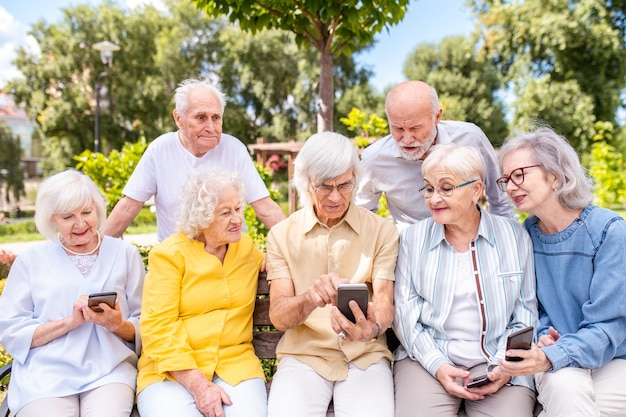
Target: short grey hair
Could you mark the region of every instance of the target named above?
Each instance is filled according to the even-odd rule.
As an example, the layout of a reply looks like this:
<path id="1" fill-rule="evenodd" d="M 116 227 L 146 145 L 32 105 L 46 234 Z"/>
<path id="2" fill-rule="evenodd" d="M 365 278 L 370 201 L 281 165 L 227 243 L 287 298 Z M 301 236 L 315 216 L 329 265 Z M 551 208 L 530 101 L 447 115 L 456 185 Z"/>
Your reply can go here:
<path id="1" fill-rule="evenodd" d="M 553 174 L 560 184 L 555 193 L 561 205 L 570 210 L 582 209 L 592 203 L 593 199 L 592 193 L 593 181 L 586 173 L 581 164 L 577 153 L 564 137 L 558 134 L 549 127 L 544 126 L 532 131 L 518 134 L 506 140 L 498 152 L 501 169 L 503 160 L 510 154 L 519 150 L 529 150 L 536 165 L 540 165 L 544 172 Z"/>
<path id="2" fill-rule="evenodd" d="M 47 238 L 53 240 L 57 238 L 57 226 L 53 219 L 54 214 L 65 213 L 84 208 L 93 203 L 95 207 L 98 220 L 98 231 L 102 228 L 106 220 L 107 208 L 106 200 L 101 191 L 88 176 L 74 169 L 68 170 L 55 174 L 43 181 L 39 188 L 36 198 L 34 219 L 38 231 Z"/>
<path id="3" fill-rule="evenodd" d="M 218 99 L 221 109 L 221 114 L 223 115 L 226 102 L 224 94 L 208 80 L 194 79 L 188 79 L 181 82 L 175 92 L 174 98 L 176 111 L 181 115 L 185 115 L 189 104 L 189 96 L 190 92 L 199 89 L 203 89 L 207 90 L 211 93 Z"/>
<path id="4" fill-rule="evenodd" d="M 220 193 L 224 188 L 233 187 L 239 196 L 243 210 L 246 205 L 244 193 L 244 186 L 236 172 L 219 170 L 214 168 L 205 168 L 192 171 L 184 183 L 181 191 L 179 208 L 176 226 L 178 231 L 183 233 L 191 239 L 197 238 L 203 230 L 207 228 L 215 220 L 215 210 L 219 200 Z"/>
<path id="5" fill-rule="evenodd" d="M 465 181 L 480 179 L 484 184 L 486 167 L 483 157 L 476 147 L 451 144 L 440 144 L 432 146 L 422 165 L 421 170 L 423 175 L 433 169 L 441 169 L 456 174 Z"/>
<path id="6" fill-rule="evenodd" d="M 357 185 L 362 174 L 362 168 L 360 160 L 354 146 L 348 138 L 340 134 L 328 131 L 312 135 L 304 144 L 294 161 L 294 173 L 292 184 L 298 191 L 301 207 L 311 207 L 313 203 L 309 194 L 312 184 L 318 185 L 342 175 L 352 168 L 355 177 L 355 181 Z"/>

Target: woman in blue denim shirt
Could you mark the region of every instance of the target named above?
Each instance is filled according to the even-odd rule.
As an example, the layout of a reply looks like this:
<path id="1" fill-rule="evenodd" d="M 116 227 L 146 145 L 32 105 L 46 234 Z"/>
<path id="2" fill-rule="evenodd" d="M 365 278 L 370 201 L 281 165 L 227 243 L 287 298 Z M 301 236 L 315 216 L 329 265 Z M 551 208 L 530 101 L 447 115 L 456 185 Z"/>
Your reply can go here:
<path id="1" fill-rule="evenodd" d="M 506 141 L 499 153 L 503 175 L 498 181 L 500 188 L 507 192 L 518 210 L 533 214 L 524 223 L 533 241 L 537 282 L 537 294 L 540 305 L 540 326 L 538 330 L 538 344 L 528 351 L 513 350 L 506 353 L 525 358 L 520 362 L 500 361 L 501 370 L 512 375 L 535 374 L 539 402 L 543 405 L 543 416 L 585 416 L 626 415 L 626 313 L 623 297 L 626 293 L 626 223 L 622 217 L 612 211 L 592 205 L 591 180 L 586 176 L 575 151 L 566 140 L 547 127 L 542 127 L 533 132 L 520 135 Z"/>

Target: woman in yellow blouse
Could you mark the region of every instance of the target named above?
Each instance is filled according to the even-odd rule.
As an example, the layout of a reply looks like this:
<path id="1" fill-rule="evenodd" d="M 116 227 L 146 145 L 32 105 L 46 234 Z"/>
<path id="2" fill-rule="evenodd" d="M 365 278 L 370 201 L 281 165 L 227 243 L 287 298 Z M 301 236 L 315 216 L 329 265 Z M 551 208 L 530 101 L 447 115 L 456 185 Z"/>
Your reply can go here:
<path id="1" fill-rule="evenodd" d="M 143 349 L 139 364 L 137 404 L 142 417 L 214 417 L 265 416 L 267 399 L 263 370 L 252 346 L 252 320 L 258 275 L 263 256 L 247 235 L 242 235 L 244 199 L 242 185 L 235 173 L 202 169 L 191 174 L 183 187 L 177 225 L 179 231 L 154 247 L 149 256 L 148 271 L 144 286 L 140 327 Z"/>

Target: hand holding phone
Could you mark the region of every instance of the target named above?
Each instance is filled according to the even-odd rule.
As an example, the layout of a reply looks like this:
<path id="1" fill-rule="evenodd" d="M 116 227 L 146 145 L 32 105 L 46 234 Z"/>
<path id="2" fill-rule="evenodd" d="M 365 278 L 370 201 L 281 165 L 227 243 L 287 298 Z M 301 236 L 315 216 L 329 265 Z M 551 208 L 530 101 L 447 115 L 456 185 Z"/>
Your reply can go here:
<path id="1" fill-rule="evenodd" d="M 533 326 L 528 326 L 528 327 L 513 333 L 508 336 L 507 341 L 506 349 L 523 349 L 527 350 L 531 349 L 531 346 L 534 333 L 534 329 Z M 505 360 L 517 362 L 524 359 L 520 357 L 510 356 L 506 356 Z"/>
<path id="2" fill-rule="evenodd" d="M 473 378 L 466 386 L 466 388 L 475 388 L 483 386 L 488 384 L 492 381 L 488 379 L 487 374 L 486 374 Z"/>
<path id="3" fill-rule="evenodd" d="M 117 292 L 104 292 L 102 293 L 94 293 L 89 295 L 88 300 L 88 307 L 91 308 L 94 312 L 101 313 L 104 311 L 99 305 L 101 303 L 107 304 L 110 308 L 114 309 L 117 296 Z"/>
<path id="4" fill-rule="evenodd" d="M 357 322 L 352 311 L 349 306 L 349 300 L 355 300 L 365 316 L 367 313 L 367 308 L 369 297 L 369 291 L 365 283 L 351 283 L 347 284 L 338 284 L 337 301 L 337 306 L 344 316 L 354 323 Z"/>

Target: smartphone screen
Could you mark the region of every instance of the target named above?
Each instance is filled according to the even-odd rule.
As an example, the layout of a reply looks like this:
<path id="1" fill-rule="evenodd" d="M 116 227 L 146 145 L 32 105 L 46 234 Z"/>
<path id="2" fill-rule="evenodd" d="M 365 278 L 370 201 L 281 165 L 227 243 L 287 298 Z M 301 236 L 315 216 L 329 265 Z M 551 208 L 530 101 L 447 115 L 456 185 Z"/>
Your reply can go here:
<path id="1" fill-rule="evenodd" d="M 531 348 L 532 338 L 533 340 L 534 328 L 530 326 L 523 329 L 513 333 L 508 336 L 507 341 L 507 345 L 506 349 L 523 349 L 527 350 Z M 524 359 L 520 357 L 516 357 L 506 356 L 505 359 L 509 361 L 520 361 Z"/>
<path id="2" fill-rule="evenodd" d="M 344 316 L 354 323 L 356 321 L 353 313 L 349 306 L 349 300 L 355 300 L 365 315 L 366 315 L 369 296 L 369 291 L 365 283 L 351 283 L 349 284 L 338 284 L 337 305 Z"/>
<path id="3" fill-rule="evenodd" d="M 90 294 L 88 300 L 88 306 L 94 311 L 99 313 L 103 312 L 102 308 L 98 305 L 101 303 L 106 303 L 110 308 L 114 309 L 117 296 L 117 292 L 105 292 L 99 293 Z"/>

